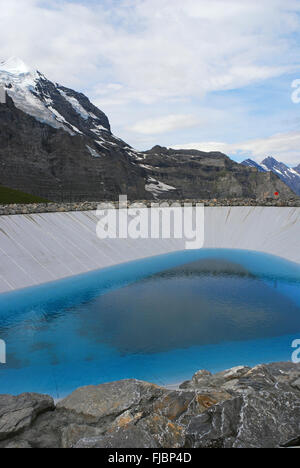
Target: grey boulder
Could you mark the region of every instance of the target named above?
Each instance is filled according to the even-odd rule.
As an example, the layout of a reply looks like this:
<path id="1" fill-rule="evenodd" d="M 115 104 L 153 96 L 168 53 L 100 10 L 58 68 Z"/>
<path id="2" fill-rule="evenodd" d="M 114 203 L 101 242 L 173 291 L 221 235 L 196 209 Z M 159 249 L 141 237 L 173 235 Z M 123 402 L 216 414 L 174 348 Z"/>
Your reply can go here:
<path id="1" fill-rule="evenodd" d="M 37 417 L 39 415 L 44 412 L 54 410 L 54 402 L 52 398 L 46 395 L 41 395 L 33 393 L 28 393 L 26 394 L 22 394 L 18 396 L 4 395 L 0 395 L 0 440 L 3 440 L 9 437 L 17 434 L 30 426 Z"/>

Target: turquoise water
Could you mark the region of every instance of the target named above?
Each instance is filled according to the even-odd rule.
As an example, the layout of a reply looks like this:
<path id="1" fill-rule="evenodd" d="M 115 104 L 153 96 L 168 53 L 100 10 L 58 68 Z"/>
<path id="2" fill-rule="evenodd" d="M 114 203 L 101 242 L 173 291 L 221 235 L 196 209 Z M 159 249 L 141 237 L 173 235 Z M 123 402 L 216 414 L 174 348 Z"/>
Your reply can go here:
<path id="1" fill-rule="evenodd" d="M 254 365 L 263 362 L 290 360 L 292 352 L 291 342 L 300 337 L 300 266 L 273 256 L 248 251 L 203 249 L 198 251 L 184 251 L 129 263 L 37 287 L 0 295 L 0 338 L 7 342 L 7 365 L 0 365 L 0 393 L 17 394 L 26 391 L 50 393 L 58 399 L 79 386 L 99 383 L 127 378 L 136 378 L 162 384 L 177 383 L 189 378 L 199 369 L 205 368 L 213 372 L 241 364 Z"/>

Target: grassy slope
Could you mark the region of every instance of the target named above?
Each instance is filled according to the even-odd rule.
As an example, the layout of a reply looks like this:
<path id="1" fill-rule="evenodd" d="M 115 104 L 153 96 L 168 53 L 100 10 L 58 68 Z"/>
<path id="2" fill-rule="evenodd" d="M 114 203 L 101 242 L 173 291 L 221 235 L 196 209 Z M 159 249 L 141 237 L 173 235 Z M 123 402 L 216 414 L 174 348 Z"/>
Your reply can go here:
<path id="1" fill-rule="evenodd" d="M 48 200 L 16 190 L 1 186 L 0 187 L 0 205 L 11 204 L 21 204 L 40 203 L 44 203 L 48 202 Z"/>

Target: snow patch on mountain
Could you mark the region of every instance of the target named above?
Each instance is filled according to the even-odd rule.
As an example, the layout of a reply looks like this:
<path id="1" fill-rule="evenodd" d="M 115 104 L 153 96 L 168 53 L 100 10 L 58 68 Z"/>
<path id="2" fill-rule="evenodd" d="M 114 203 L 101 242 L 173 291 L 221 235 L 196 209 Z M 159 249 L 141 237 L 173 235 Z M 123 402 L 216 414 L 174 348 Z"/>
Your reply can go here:
<path id="1" fill-rule="evenodd" d="M 63 123 L 61 124 L 66 124 L 67 126 L 72 128 L 74 132 L 74 134 L 77 133 L 82 134 L 82 133 L 79 129 L 68 122 L 67 121 L 58 111 L 51 106 L 49 104 L 48 108 L 55 116 L 57 121 Z M 65 129 L 65 126 L 64 127 Z"/>
<path id="2" fill-rule="evenodd" d="M 60 94 L 71 104 L 73 108 L 83 119 L 88 120 L 91 116 L 91 114 L 87 112 L 84 108 L 78 101 L 75 97 L 71 96 L 68 96 L 67 93 L 60 89 L 59 90 Z M 93 118 L 97 118 L 97 117 L 93 115 Z"/>
<path id="3" fill-rule="evenodd" d="M 176 188 L 166 184 L 157 180 L 152 177 L 148 177 L 147 183 L 145 185 L 145 190 L 152 193 L 154 196 L 158 195 L 162 192 L 164 192 L 173 190 L 177 190 Z"/>
<path id="4" fill-rule="evenodd" d="M 91 155 L 92 156 L 96 158 L 100 158 L 101 156 L 96 150 L 92 148 L 88 145 L 86 145 L 87 148 Z"/>
<path id="5" fill-rule="evenodd" d="M 138 151 L 129 146 L 124 146 L 124 148 L 123 148 L 131 157 L 137 161 L 141 161 L 146 159 L 146 155 L 145 154 Z"/>
<path id="6" fill-rule="evenodd" d="M 103 126 L 98 124 L 94 124 L 94 127 L 90 130 L 93 132 L 97 135 L 102 134 L 102 131 L 107 131 L 105 132 L 109 131 Z"/>

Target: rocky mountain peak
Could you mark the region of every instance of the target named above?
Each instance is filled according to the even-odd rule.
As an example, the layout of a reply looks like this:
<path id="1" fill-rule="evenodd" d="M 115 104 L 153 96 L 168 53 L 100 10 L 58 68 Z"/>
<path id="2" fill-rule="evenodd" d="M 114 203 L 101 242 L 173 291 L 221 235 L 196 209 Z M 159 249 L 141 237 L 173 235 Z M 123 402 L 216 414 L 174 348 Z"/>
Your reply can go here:
<path id="1" fill-rule="evenodd" d="M 267 170 L 262 167 L 263 166 L 259 164 L 252 160 L 253 159 L 248 158 L 242 162 L 242 165 L 249 167 L 255 168 L 256 169 L 260 172 L 266 172 Z"/>
<path id="2" fill-rule="evenodd" d="M 0 62 L 0 85 L 6 89 L 7 93 L 14 101 L 17 108 L 34 117 L 41 122 L 46 123 L 55 128 L 62 128 L 72 134 L 83 134 L 101 140 L 104 131 L 111 133 L 109 121 L 106 115 L 90 102 L 88 98 L 82 94 L 69 89 L 54 83 L 49 80 L 39 71 L 33 71 L 20 59 L 12 56 L 10 59 Z"/>
<path id="3" fill-rule="evenodd" d="M 282 171 L 285 171 L 289 169 L 289 167 L 285 164 L 276 160 L 274 157 L 267 157 L 262 161 L 261 166 L 266 168 L 269 170 L 273 170 L 277 168 L 278 169 Z"/>
<path id="4" fill-rule="evenodd" d="M 146 152 L 154 154 L 157 153 L 161 154 L 164 153 L 168 153 L 168 148 L 160 146 L 161 145 L 156 145 L 153 147 L 148 151 Z"/>
<path id="5" fill-rule="evenodd" d="M 300 175 L 300 164 L 293 169 L 298 172 Z"/>
<path id="6" fill-rule="evenodd" d="M 278 176 L 283 182 L 293 190 L 295 194 L 300 195 L 300 163 L 296 168 L 292 168 L 288 166 L 282 162 L 277 161 L 274 157 L 267 157 L 259 164 L 249 158 L 242 162 L 242 165 L 250 167 L 254 167 L 260 172 L 272 172 Z"/>
<path id="7" fill-rule="evenodd" d="M 278 164 L 278 162 L 274 157 L 270 156 L 266 157 L 262 162 L 262 164 Z"/>

